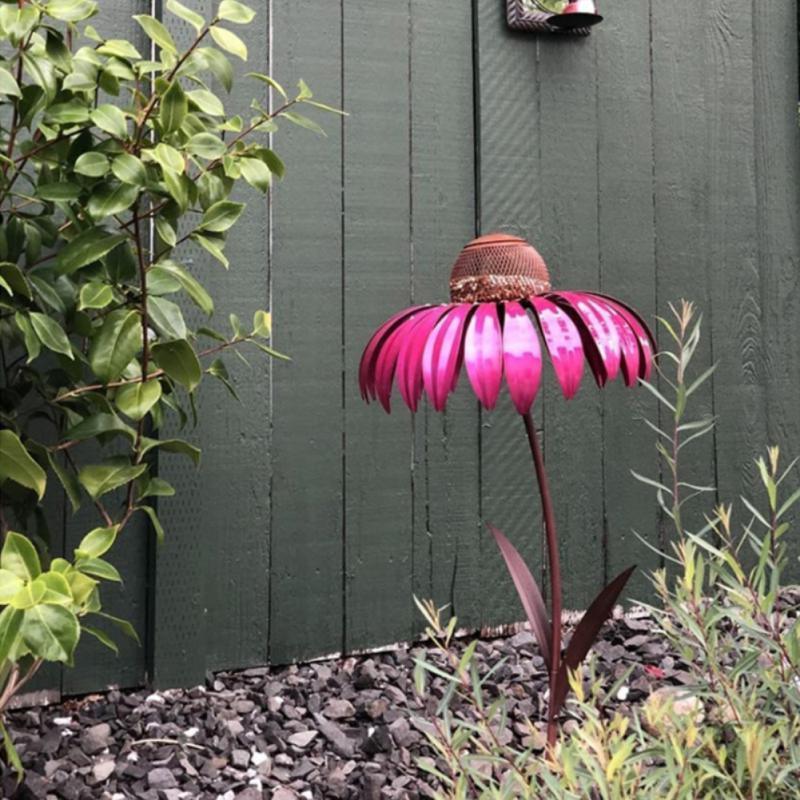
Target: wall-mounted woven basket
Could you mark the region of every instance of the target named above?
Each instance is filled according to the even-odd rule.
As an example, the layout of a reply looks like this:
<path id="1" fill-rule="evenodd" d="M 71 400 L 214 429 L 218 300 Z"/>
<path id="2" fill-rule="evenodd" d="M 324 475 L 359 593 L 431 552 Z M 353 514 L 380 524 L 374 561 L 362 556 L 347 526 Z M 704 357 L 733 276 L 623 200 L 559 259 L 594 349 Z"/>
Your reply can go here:
<path id="1" fill-rule="evenodd" d="M 548 21 L 552 15 L 546 12 L 537 9 L 533 0 L 506 0 L 506 12 L 508 25 L 511 29 L 537 33 L 551 33 L 575 36 L 588 36 L 591 28 L 561 28 L 551 25 Z"/>

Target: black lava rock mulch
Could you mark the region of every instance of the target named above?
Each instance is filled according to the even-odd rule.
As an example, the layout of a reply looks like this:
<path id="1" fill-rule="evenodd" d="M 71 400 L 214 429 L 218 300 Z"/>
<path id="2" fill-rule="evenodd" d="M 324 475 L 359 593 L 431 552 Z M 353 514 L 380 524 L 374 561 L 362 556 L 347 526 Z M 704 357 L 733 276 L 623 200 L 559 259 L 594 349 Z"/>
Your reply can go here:
<path id="1" fill-rule="evenodd" d="M 416 695 L 414 687 L 414 658 L 426 654 L 422 647 L 280 669 L 261 668 L 211 676 L 207 684 L 187 691 L 108 693 L 45 708 L 14 712 L 9 723 L 27 772 L 20 796 L 58 800 L 90 798 L 157 800 L 214 798 L 246 800 L 308 798 L 399 800 L 434 796 L 416 762 L 419 757 L 433 755 L 425 740 L 426 716 L 431 716 L 443 688 L 439 685 L 425 702 Z M 595 649 L 600 670 L 615 679 L 634 668 L 617 699 L 621 707 L 639 702 L 657 686 L 683 683 L 686 673 L 653 632 L 653 622 L 645 612 L 634 612 L 611 623 Z M 531 735 L 526 720 L 542 718 L 546 675 L 531 634 L 525 631 L 511 637 L 479 641 L 476 656 L 487 668 L 506 658 L 487 688 L 509 698 L 509 727 L 500 737 L 509 741 Z M 6 776 L 4 797 L 13 797 L 11 776 Z"/>

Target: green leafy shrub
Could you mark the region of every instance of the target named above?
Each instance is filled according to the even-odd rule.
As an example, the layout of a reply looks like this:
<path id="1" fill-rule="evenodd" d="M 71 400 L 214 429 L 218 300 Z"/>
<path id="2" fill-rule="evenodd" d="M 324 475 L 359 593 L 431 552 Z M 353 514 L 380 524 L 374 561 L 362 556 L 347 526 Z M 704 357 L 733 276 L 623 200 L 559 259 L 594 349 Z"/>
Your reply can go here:
<path id="1" fill-rule="evenodd" d="M 420 763 L 435 779 L 438 798 L 598 798 L 614 800 L 641 798 L 761 798 L 775 800 L 800 797 L 800 626 L 797 589 L 782 586 L 781 578 L 788 560 L 789 515 L 800 497 L 800 489 L 787 490 L 796 462 L 783 467 L 777 447 L 756 462 L 764 494 L 758 501 L 742 497 L 743 523 L 736 527 L 732 506 L 717 506 L 697 531 L 688 530 L 682 512 L 693 497 L 703 496 L 708 488 L 683 482 L 680 459 L 686 445 L 712 430 L 713 420 L 688 420 L 691 397 L 712 372 L 690 379 L 692 359 L 700 336 L 700 324 L 690 303 L 679 309 L 673 309 L 674 320 L 661 320 L 676 346 L 659 359 L 663 393 L 652 386 L 673 429 L 665 431 L 652 421 L 667 480 L 642 478 L 657 490 L 659 504 L 673 523 L 675 534 L 669 569 L 658 570 L 652 578 L 662 605 L 651 608 L 661 636 L 689 670 L 689 685 L 659 689 L 627 717 L 614 708 L 613 700 L 625 676 L 612 686 L 591 667 L 570 677 L 576 698 L 567 709 L 574 722 L 551 753 L 542 752 L 536 721 L 531 721 L 531 747 L 527 750 L 500 742 L 497 732 L 506 726 L 505 699 L 488 700 L 484 688 L 488 676 L 477 673 L 471 645 L 462 655 L 452 641 L 456 621 L 445 622 L 433 603 L 421 605 L 438 658 L 418 662 L 417 687 L 423 693 L 432 679 L 447 687 L 427 737 L 436 755 Z"/>
<path id="2" fill-rule="evenodd" d="M 246 60 L 248 49 L 232 27 L 249 24 L 256 13 L 238 0 L 222 0 L 210 21 L 176 0 L 166 0 L 165 9 L 197 32 L 187 49 L 179 49 L 164 23 L 146 14 L 135 17 L 157 56 L 142 55 L 130 41 L 103 37 L 88 21 L 99 11 L 92 0 L 3 0 L 0 4 L 0 487 L 0 529 L 4 540 L 0 563 L 0 719 L 9 700 L 47 660 L 70 664 L 81 633 L 92 634 L 113 649 L 111 638 L 86 620 L 104 617 L 133 635 L 129 624 L 102 614 L 99 584 L 121 578 L 104 556 L 134 515 L 146 515 L 159 538 L 163 535 L 154 504 L 175 491 L 153 468 L 158 452 L 174 453 L 197 462 L 201 453 L 189 441 L 158 436 L 170 416 L 182 425 L 193 417 L 195 393 L 206 374 L 232 388 L 221 354 L 244 344 L 270 355 L 270 313 L 260 310 L 247 327 L 232 315 L 229 333 L 190 324 L 181 308 L 196 306 L 193 316 L 212 317 L 215 300 L 184 260 L 187 248 L 200 247 L 227 269 L 226 239 L 246 207 L 230 195 L 244 181 L 264 193 L 285 168 L 261 134 L 275 132 L 279 120 L 319 131 L 319 125 L 296 111 L 301 105 L 333 110 L 315 101 L 303 81 L 293 98 L 270 76 L 251 72 L 255 93 L 272 92 L 280 101 L 274 111 L 255 101 L 245 117 L 225 108 L 234 73 L 229 56 Z M 45 548 L 43 500 L 60 485 L 74 509 L 89 501 L 97 510 L 101 527 L 88 533 L 70 559 L 49 557 Z"/>

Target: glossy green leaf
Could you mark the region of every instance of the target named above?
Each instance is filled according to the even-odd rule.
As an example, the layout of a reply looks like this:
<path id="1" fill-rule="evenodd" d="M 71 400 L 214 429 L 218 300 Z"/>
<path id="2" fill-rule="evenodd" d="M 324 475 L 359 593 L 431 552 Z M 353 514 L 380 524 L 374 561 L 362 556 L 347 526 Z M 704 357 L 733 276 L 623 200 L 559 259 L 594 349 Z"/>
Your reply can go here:
<path id="1" fill-rule="evenodd" d="M 4 662 L 13 653 L 21 629 L 24 613 L 8 605 L 0 614 L 0 663 Z"/>
<path id="2" fill-rule="evenodd" d="M 323 136 L 326 136 L 324 129 L 316 122 L 303 115 L 288 111 L 281 114 L 281 117 L 291 122 L 295 125 L 306 129 Z"/>
<path id="3" fill-rule="evenodd" d="M 205 21 L 202 16 L 198 14 L 177 0 L 167 0 L 166 9 L 176 16 L 192 25 L 198 32 L 204 27 Z"/>
<path id="4" fill-rule="evenodd" d="M 81 193 L 81 187 L 75 184 L 67 183 L 40 184 L 36 189 L 36 196 L 44 200 L 56 202 L 77 200 Z"/>
<path id="5" fill-rule="evenodd" d="M 41 343 L 36 335 L 28 315 L 17 311 L 14 316 L 14 320 L 17 327 L 23 336 L 25 346 L 28 354 L 27 363 L 29 363 L 39 356 L 41 349 Z"/>
<path id="6" fill-rule="evenodd" d="M 176 279 L 192 300 L 203 312 L 210 316 L 214 313 L 214 305 L 212 297 L 200 283 L 186 270 L 182 266 L 171 260 L 165 260 L 158 263 L 158 269 L 166 271 Z"/>
<path id="7" fill-rule="evenodd" d="M 139 187 L 125 183 L 107 183 L 95 189 L 90 198 L 88 204 L 88 211 L 95 220 L 103 220 L 111 216 L 120 214 L 131 208 L 136 201 L 139 193 Z"/>
<path id="8" fill-rule="evenodd" d="M 61 296 L 55 288 L 54 283 L 53 276 L 48 274 L 47 279 L 40 274 L 31 273 L 29 277 L 36 294 L 41 301 L 59 314 L 67 314 L 67 309 Z"/>
<path id="9" fill-rule="evenodd" d="M 125 234 L 110 234 L 102 228 L 91 228 L 76 237 L 60 251 L 57 261 L 59 270 L 63 273 L 70 274 L 83 267 L 100 259 L 114 249 L 118 244 L 126 239 Z"/>
<path id="10" fill-rule="evenodd" d="M 225 243 L 218 239 L 205 236 L 193 232 L 191 238 L 223 265 L 227 269 L 229 266 L 229 261 L 225 255 L 222 246 Z"/>
<path id="11" fill-rule="evenodd" d="M 119 655 L 119 649 L 115 642 L 103 631 L 87 624 L 83 622 L 82 627 L 82 631 L 90 635 L 96 639 L 107 648 L 111 650 L 117 655 Z"/>
<path id="12" fill-rule="evenodd" d="M 204 231 L 215 233 L 221 233 L 230 229 L 237 221 L 245 209 L 245 204 L 226 200 L 218 202 L 213 205 L 204 213 L 199 227 Z"/>
<path id="13" fill-rule="evenodd" d="M 222 157 L 227 151 L 227 145 L 219 137 L 209 133 L 200 133 L 191 137 L 186 145 L 187 152 L 194 156 L 198 156 L 207 160 L 213 160 Z"/>
<path id="14" fill-rule="evenodd" d="M 79 546 L 76 550 L 76 558 L 98 558 L 105 554 L 114 544 L 119 530 L 119 526 L 111 526 L 113 527 L 99 528 L 95 529 L 87 534 L 81 541 Z"/>
<path id="15" fill-rule="evenodd" d="M 257 13 L 247 6 L 237 0 L 221 0 L 218 11 L 218 17 L 223 20 L 239 24 L 249 24 L 254 18 Z"/>
<path id="16" fill-rule="evenodd" d="M 145 454 L 157 448 L 166 452 L 183 455 L 189 458 L 196 466 L 200 464 L 202 450 L 181 439 L 172 439 L 160 440 L 143 437 L 142 444 L 142 453 Z"/>
<path id="17" fill-rule="evenodd" d="M 87 19 L 97 12 L 97 3 L 90 0 L 51 0 L 45 6 L 45 10 L 47 14 L 57 19 L 68 22 L 78 22 Z"/>
<path id="18" fill-rule="evenodd" d="M 9 479 L 35 492 L 40 500 L 44 495 L 46 487 L 46 473 L 31 456 L 16 434 L 8 429 L 0 430 L 0 482 Z"/>
<path id="19" fill-rule="evenodd" d="M 150 39 L 159 47 L 163 50 L 173 54 L 177 54 L 177 47 L 170 33 L 162 23 L 150 15 L 133 15 L 133 19 L 139 24 Z"/>
<path id="20" fill-rule="evenodd" d="M 94 372 L 101 381 L 108 382 L 117 378 L 137 354 L 141 346 L 142 336 L 141 324 L 139 314 L 132 310 L 120 309 L 110 313 L 106 318 L 99 332 L 92 341 L 89 352 L 89 362 Z"/>
<path id="21" fill-rule="evenodd" d="M 182 88 L 178 79 L 174 79 L 170 84 L 161 99 L 160 114 L 160 121 L 164 132 L 168 134 L 179 130 L 188 112 L 188 99 Z"/>
<path id="22" fill-rule="evenodd" d="M 146 182 L 147 176 L 146 170 L 144 165 L 140 159 L 133 155 L 128 153 L 122 153 L 114 159 L 111 165 L 111 169 L 114 175 L 123 183 L 137 186 L 141 186 Z"/>
<path id="23" fill-rule="evenodd" d="M 48 661 L 71 663 L 75 648 L 79 640 L 80 628 L 78 620 L 74 613 L 64 607 L 56 605 L 39 605 L 25 611 L 22 626 L 22 636 L 27 646 L 35 656 Z"/>
<path id="24" fill-rule="evenodd" d="M 0 94 L 7 96 L 18 97 L 22 96 L 19 85 L 14 77 L 7 69 L 0 67 Z"/>
<path id="25" fill-rule="evenodd" d="M 158 544 L 163 544 L 165 537 L 165 532 L 156 512 L 152 507 L 146 506 L 139 506 L 138 509 L 146 513 L 149 518 L 157 538 Z"/>
<path id="26" fill-rule="evenodd" d="M 87 466 L 79 471 L 79 481 L 91 497 L 95 500 L 104 495 L 131 482 L 144 473 L 148 466 L 144 464 L 132 465 L 127 459 L 117 459 L 109 463 Z"/>
<path id="27" fill-rule="evenodd" d="M 102 435 L 115 433 L 127 436 L 132 443 L 135 439 L 136 432 L 113 413 L 98 412 L 90 415 L 68 429 L 64 436 L 67 441 L 72 440 L 79 441 L 97 437 Z"/>
<path id="28" fill-rule="evenodd" d="M 251 77 L 263 82 L 278 92 L 285 100 L 288 99 L 287 93 L 280 83 L 270 76 L 262 73 L 254 72 L 246 73 L 246 77 Z"/>
<path id="29" fill-rule="evenodd" d="M 8 569 L 0 568 L 0 604 L 6 604 L 19 592 L 23 585 L 23 580 L 20 576 Z"/>
<path id="30" fill-rule="evenodd" d="M 213 25 L 210 30 L 211 36 L 219 47 L 246 62 L 249 54 L 244 42 L 234 33 L 217 25 Z"/>
<path id="31" fill-rule="evenodd" d="M 49 464 L 65 491 L 70 502 L 73 512 L 77 511 L 81 504 L 80 493 L 80 486 L 74 473 L 63 466 L 59 460 L 59 456 L 48 451 L 47 454 Z"/>
<path id="32" fill-rule="evenodd" d="M 184 158 L 177 149 L 163 142 L 157 145 L 152 151 L 149 151 L 154 159 L 165 169 L 179 174 L 183 172 L 185 168 Z"/>
<path id="33" fill-rule="evenodd" d="M 118 39 L 109 39 L 97 48 L 96 52 L 102 55 L 112 56 L 130 61 L 141 60 L 141 55 L 135 46 L 126 40 Z"/>
<path id="34" fill-rule="evenodd" d="M 190 102 L 200 111 L 211 116 L 221 117 L 225 115 L 225 110 L 224 105 L 217 95 L 205 89 L 195 89 L 187 92 L 187 96 Z"/>
<path id="35" fill-rule="evenodd" d="M 40 602 L 52 604 L 72 605 L 74 600 L 70 586 L 65 576 L 57 571 L 48 571 L 37 578 L 34 584 L 41 586 L 44 590 Z"/>
<path id="36" fill-rule="evenodd" d="M 189 342 L 184 339 L 157 344 L 152 347 L 152 355 L 155 362 L 171 378 L 183 386 L 189 391 L 193 391 L 202 379 L 202 369 L 198 358 Z"/>
<path id="37" fill-rule="evenodd" d="M 69 340 L 64 330 L 56 320 L 45 314 L 38 312 L 31 312 L 29 315 L 30 322 L 37 336 L 43 345 L 52 351 L 63 354 L 71 360 L 74 358 Z"/>
<path id="38" fill-rule="evenodd" d="M 270 338 L 272 329 L 272 320 L 270 312 L 259 310 L 254 313 L 253 322 L 253 335 L 263 338 Z"/>
<path id="39" fill-rule="evenodd" d="M 30 285 L 24 273 L 16 264 L 9 262 L 0 262 L 0 275 L 15 294 L 30 300 L 33 296 Z"/>
<path id="40" fill-rule="evenodd" d="M 139 636 L 129 621 L 111 615 L 105 612 L 99 612 L 98 616 L 110 622 L 120 630 L 124 634 L 138 643 L 140 642 Z"/>
<path id="41" fill-rule="evenodd" d="M 109 162 L 107 156 L 99 152 L 91 151 L 80 155 L 75 163 L 74 169 L 77 173 L 85 176 L 98 178 L 107 175 L 109 168 Z"/>
<path id="42" fill-rule="evenodd" d="M 38 554 L 34 546 L 27 537 L 19 533 L 8 531 L 0 554 L 0 569 L 8 571 L 24 581 L 32 581 L 42 572 Z"/>
<path id="43" fill-rule="evenodd" d="M 120 411 L 134 421 L 138 421 L 144 418 L 161 397 L 162 393 L 161 384 L 157 379 L 144 382 L 139 382 L 125 386 L 117 390 L 114 400 Z"/>
<path id="44" fill-rule="evenodd" d="M 93 558 L 85 559 L 81 558 L 75 565 L 78 570 L 83 573 L 102 580 L 116 582 L 121 582 L 122 578 L 118 570 L 108 562 L 99 558 Z"/>
<path id="45" fill-rule="evenodd" d="M 109 305 L 113 299 L 113 293 L 111 287 L 106 284 L 98 282 L 92 282 L 82 285 L 80 292 L 78 309 L 102 309 Z"/>
<path id="46" fill-rule="evenodd" d="M 116 106 L 109 104 L 102 104 L 92 111 L 90 116 L 92 121 L 97 127 L 106 132 L 119 139 L 125 139 L 127 136 L 127 124 L 125 116 L 121 110 Z"/>
<path id="47" fill-rule="evenodd" d="M 171 301 L 162 297 L 152 296 L 149 303 L 149 314 L 150 320 L 157 330 L 165 337 L 169 339 L 184 339 L 187 334 L 187 328 L 180 307 Z"/>
<path id="48" fill-rule="evenodd" d="M 255 158 L 243 158 L 238 161 L 242 175 L 251 186 L 263 192 L 267 192 L 271 183 L 271 171 L 262 160 Z"/>
<path id="49" fill-rule="evenodd" d="M 94 593 L 98 582 L 86 575 L 71 569 L 65 576 L 69 584 L 74 601 L 79 607 L 85 607 Z"/>
<path id="50" fill-rule="evenodd" d="M 140 500 L 149 497 L 171 497 L 175 495 L 176 491 L 174 487 L 162 478 L 157 477 L 153 477 L 146 484 L 139 495 Z"/>

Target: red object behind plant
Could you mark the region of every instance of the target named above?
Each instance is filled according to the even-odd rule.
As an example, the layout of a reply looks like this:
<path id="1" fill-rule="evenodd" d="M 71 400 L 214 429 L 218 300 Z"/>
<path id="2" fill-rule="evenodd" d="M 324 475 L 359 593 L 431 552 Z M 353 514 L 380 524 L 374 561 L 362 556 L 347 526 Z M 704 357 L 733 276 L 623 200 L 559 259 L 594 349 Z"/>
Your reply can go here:
<path id="1" fill-rule="evenodd" d="M 620 376 L 629 387 L 651 376 L 655 343 L 649 329 L 637 313 L 622 302 L 595 292 L 553 291 L 545 261 L 531 245 L 519 238 L 500 233 L 478 238 L 466 246 L 453 267 L 450 280 L 451 304 L 414 306 L 393 316 L 376 331 L 363 353 L 359 371 L 360 392 L 366 401 L 377 399 L 388 413 L 395 383 L 405 404 L 415 412 L 424 393 L 435 410 L 443 410 L 464 366 L 473 390 L 485 409 L 494 409 L 504 379 L 514 406 L 523 417 L 538 480 L 545 522 L 551 589 L 551 608 L 549 621 L 540 590 L 515 548 L 498 529 L 489 526 L 504 558 L 533 631 L 538 640 L 550 674 L 548 743 L 555 744 L 557 714 L 567 693 L 567 671 L 580 665 L 633 570 L 627 570 L 600 593 L 578 626 L 565 652 L 561 653 L 561 581 L 555 520 L 542 454 L 530 412 L 541 385 L 544 356 L 546 351 L 564 396 L 569 400 L 578 392 L 586 364 L 600 387 Z"/>

